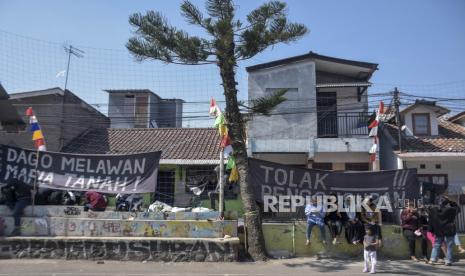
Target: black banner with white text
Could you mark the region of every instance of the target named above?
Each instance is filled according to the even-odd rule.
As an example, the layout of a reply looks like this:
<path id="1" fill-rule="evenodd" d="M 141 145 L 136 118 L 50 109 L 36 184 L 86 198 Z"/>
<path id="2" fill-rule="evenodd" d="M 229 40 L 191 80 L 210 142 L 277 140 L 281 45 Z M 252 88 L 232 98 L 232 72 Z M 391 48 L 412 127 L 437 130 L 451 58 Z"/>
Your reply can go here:
<path id="1" fill-rule="evenodd" d="M 359 195 L 363 197 L 385 195 L 393 200 L 418 198 L 420 194 L 420 187 L 417 182 L 417 174 L 416 169 L 409 169 L 382 171 L 346 172 L 328 171 L 302 168 L 249 158 L 249 168 L 248 181 L 253 186 L 256 201 L 263 202 L 265 196 L 295 196 L 304 197 L 316 195 Z"/>
<path id="2" fill-rule="evenodd" d="M 85 191 L 93 190 L 98 192 L 115 194 L 120 193 L 141 193 L 154 192 L 157 184 L 157 176 L 161 152 L 152 152 L 122 155 L 100 155 L 76 154 L 29 150 L 10 146 L 0 145 L 1 150 L 0 183 L 7 183 L 12 179 L 18 179 L 27 183 L 33 184 L 37 176 L 37 187 L 62 190 Z"/>

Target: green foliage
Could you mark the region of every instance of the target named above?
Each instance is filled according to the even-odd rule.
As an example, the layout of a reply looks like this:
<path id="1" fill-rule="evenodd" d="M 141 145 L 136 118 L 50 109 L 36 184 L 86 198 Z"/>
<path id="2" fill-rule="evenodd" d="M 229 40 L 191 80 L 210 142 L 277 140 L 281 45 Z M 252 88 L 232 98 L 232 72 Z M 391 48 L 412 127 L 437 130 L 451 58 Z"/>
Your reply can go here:
<path id="1" fill-rule="evenodd" d="M 129 39 L 126 46 L 135 57 L 139 61 L 150 58 L 163 61 L 169 63 L 198 64 L 202 61 L 206 61 L 211 54 L 210 44 L 207 40 L 194 36 L 190 36 L 185 32 L 169 25 L 166 19 L 159 12 L 149 11 L 144 15 L 138 13 L 131 15 L 129 21 L 132 26 L 136 27 L 136 36 Z"/>
<path id="2" fill-rule="evenodd" d="M 202 27 L 209 37 L 205 38 L 196 36 L 191 36 L 186 32 L 171 26 L 163 15 L 154 11 L 149 11 L 144 14 L 136 13 L 130 16 L 129 21 L 134 28 L 135 36 L 129 39 L 126 46 L 137 60 L 151 59 L 160 60 L 167 63 L 188 64 L 192 65 L 218 63 L 218 56 L 223 56 L 231 51 L 235 54 L 231 58 L 242 60 L 250 58 L 272 45 L 283 42 L 288 43 L 294 41 L 303 36 L 308 31 L 304 25 L 287 22 L 287 12 L 285 3 L 278 1 L 267 2 L 248 14 L 246 27 L 240 20 L 235 19 L 235 8 L 233 0 L 206 0 L 205 9 L 209 17 L 206 18 L 199 8 L 189 1 L 184 1 L 181 7 L 181 13 L 188 23 Z M 226 39 L 230 36 L 234 39 Z"/>
<path id="3" fill-rule="evenodd" d="M 245 108 L 250 110 L 249 114 L 254 115 L 259 114 L 267 116 L 269 116 L 271 111 L 278 105 L 287 100 L 284 96 L 287 93 L 288 89 L 279 89 L 264 97 L 262 97 L 251 100 L 250 106 Z"/>

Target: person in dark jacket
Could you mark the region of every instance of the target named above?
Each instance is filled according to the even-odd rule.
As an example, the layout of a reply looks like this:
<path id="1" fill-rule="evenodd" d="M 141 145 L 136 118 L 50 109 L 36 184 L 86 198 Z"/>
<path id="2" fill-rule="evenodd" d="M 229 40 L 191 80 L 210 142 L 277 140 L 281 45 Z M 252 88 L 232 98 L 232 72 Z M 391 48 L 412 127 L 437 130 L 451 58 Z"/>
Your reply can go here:
<path id="1" fill-rule="evenodd" d="M 420 215 L 418 211 L 413 206 L 412 202 L 409 200 L 407 207 L 401 213 L 401 226 L 403 233 L 404 237 L 407 239 L 409 247 L 409 252 L 411 260 L 418 261 L 415 255 L 415 249 L 416 239 L 422 237 L 422 229 L 420 223 Z M 425 256 L 426 244 L 424 245 L 422 242 L 422 247 L 423 257 Z"/>
<path id="2" fill-rule="evenodd" d="M 430 216 L 430 220 L 429 220 L 431 231 L 435 236 L 435 242 L 431 254 L 430 263 L 434 265 L 437 261 L 439 251 L 442 243 L 445 242 L 447 250 L 446 253 L 446 260 L 445 264 L 449 266 L 452 264 L 452 253 L 454 241 L 454 237 L 456 233 L 456 229 L 455 220 L 458 213 L 458 204 L 446 198 L 441 202 L 440 207 L 434 207 L 430 208 L 429 212 Z"/>
<path id="3" fill-rule="evenodd" d="M 89 209 L 93 211 L 105 211 L 105 210 L 107 206 L 107 202 L 104 196 L 101 194 L 95 191 L 89 191 L 85 193 L 85 198 L 86 202 L 84 206 L 84 211 L 88 211 Z"/>
<path id="4" fill-rule="evenodd" d="M 340 236 L 342 232 L 343 218 L 342 214 L 337 209 L 330 212 L 327 212 L 325 218 L 325 222 L 327 225 L 329 229 L 331 236 L 333 245 L 336 245 Z M 336 195 L 330 195 L 333 196 L 336 198 Z M 335 203 L 337 206 L 337 201 Z"/>
<path id="5" fill-rule="evenodd" d="M 8 196 L 7 206 L 13 211 L 14 223 L 14 228 L 10 236 L 17 236 L 21 235 L 21 219 L 24 210 L 27 206 L 31 204 L 32 192 L 33 187 L 30 185 L 20 180 L 16 179 L 12 179 L 12 180 L 8 182 L 6 186 L 2 188 L 2 193 L 7 194 Z"/>
<path id="6" fill-rule="evenodd" d="M 362 243 L 365 235 L 365 229 L 360 219 L 360 213 L 357 213 L 354 203 L 352 198 L 348 197 L 346 201 L 346 206 L 344 212 L 342 213 L 343 217 L 343 221 L 345 222 L 345 235 L 347 243 L 356 245 Z"/>

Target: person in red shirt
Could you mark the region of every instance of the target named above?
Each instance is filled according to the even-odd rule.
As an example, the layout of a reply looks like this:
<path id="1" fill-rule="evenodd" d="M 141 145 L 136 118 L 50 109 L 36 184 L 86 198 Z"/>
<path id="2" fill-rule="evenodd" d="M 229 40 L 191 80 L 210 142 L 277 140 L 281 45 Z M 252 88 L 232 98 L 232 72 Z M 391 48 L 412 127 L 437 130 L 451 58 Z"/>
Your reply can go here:
<path id="1" fill-rule="evenodd" d="M 85 193 L 85 196 L 86 202 L 84 206 L 84 211 L 88 211 L 89 209 L 93 211 L 105 211 L 105 210 L 107 206 L 107 201 L 103 195 L 95 191 L 89 191 Z"/>

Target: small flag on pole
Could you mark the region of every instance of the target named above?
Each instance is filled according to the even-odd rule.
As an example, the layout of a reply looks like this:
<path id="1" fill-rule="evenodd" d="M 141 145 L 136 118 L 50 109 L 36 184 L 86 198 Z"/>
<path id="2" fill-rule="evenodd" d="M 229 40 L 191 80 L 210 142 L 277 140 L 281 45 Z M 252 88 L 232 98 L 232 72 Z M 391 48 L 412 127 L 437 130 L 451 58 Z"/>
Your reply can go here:
<path id="1" fill-rule="evenodd" d="M 26 116 L 29 116 L 30 130 L 32 133 L 32 139 L 34 143 L 35 148 L 40 151 L 46 151 L 46 149 L 45 140 L 39 123 L 35 115 L 34 114 L 32 107 L 29 107 L 26 111 Z"/>
<path id="2" fill-rule="evenodd" d="M 381 117 L 384 113 L 384 102 L 380 101 L 378 109 L 376 113 L 376 117 L 375 120 L 368 126 L 369 130 L 370 128 L 369 137 L 373 137 L 373 144 L 369 151 L 370 157 L 370 162 L 373 163 L 373 169 L 375 169 L 378 150 L 378 128 L 381 118 Z"/>

